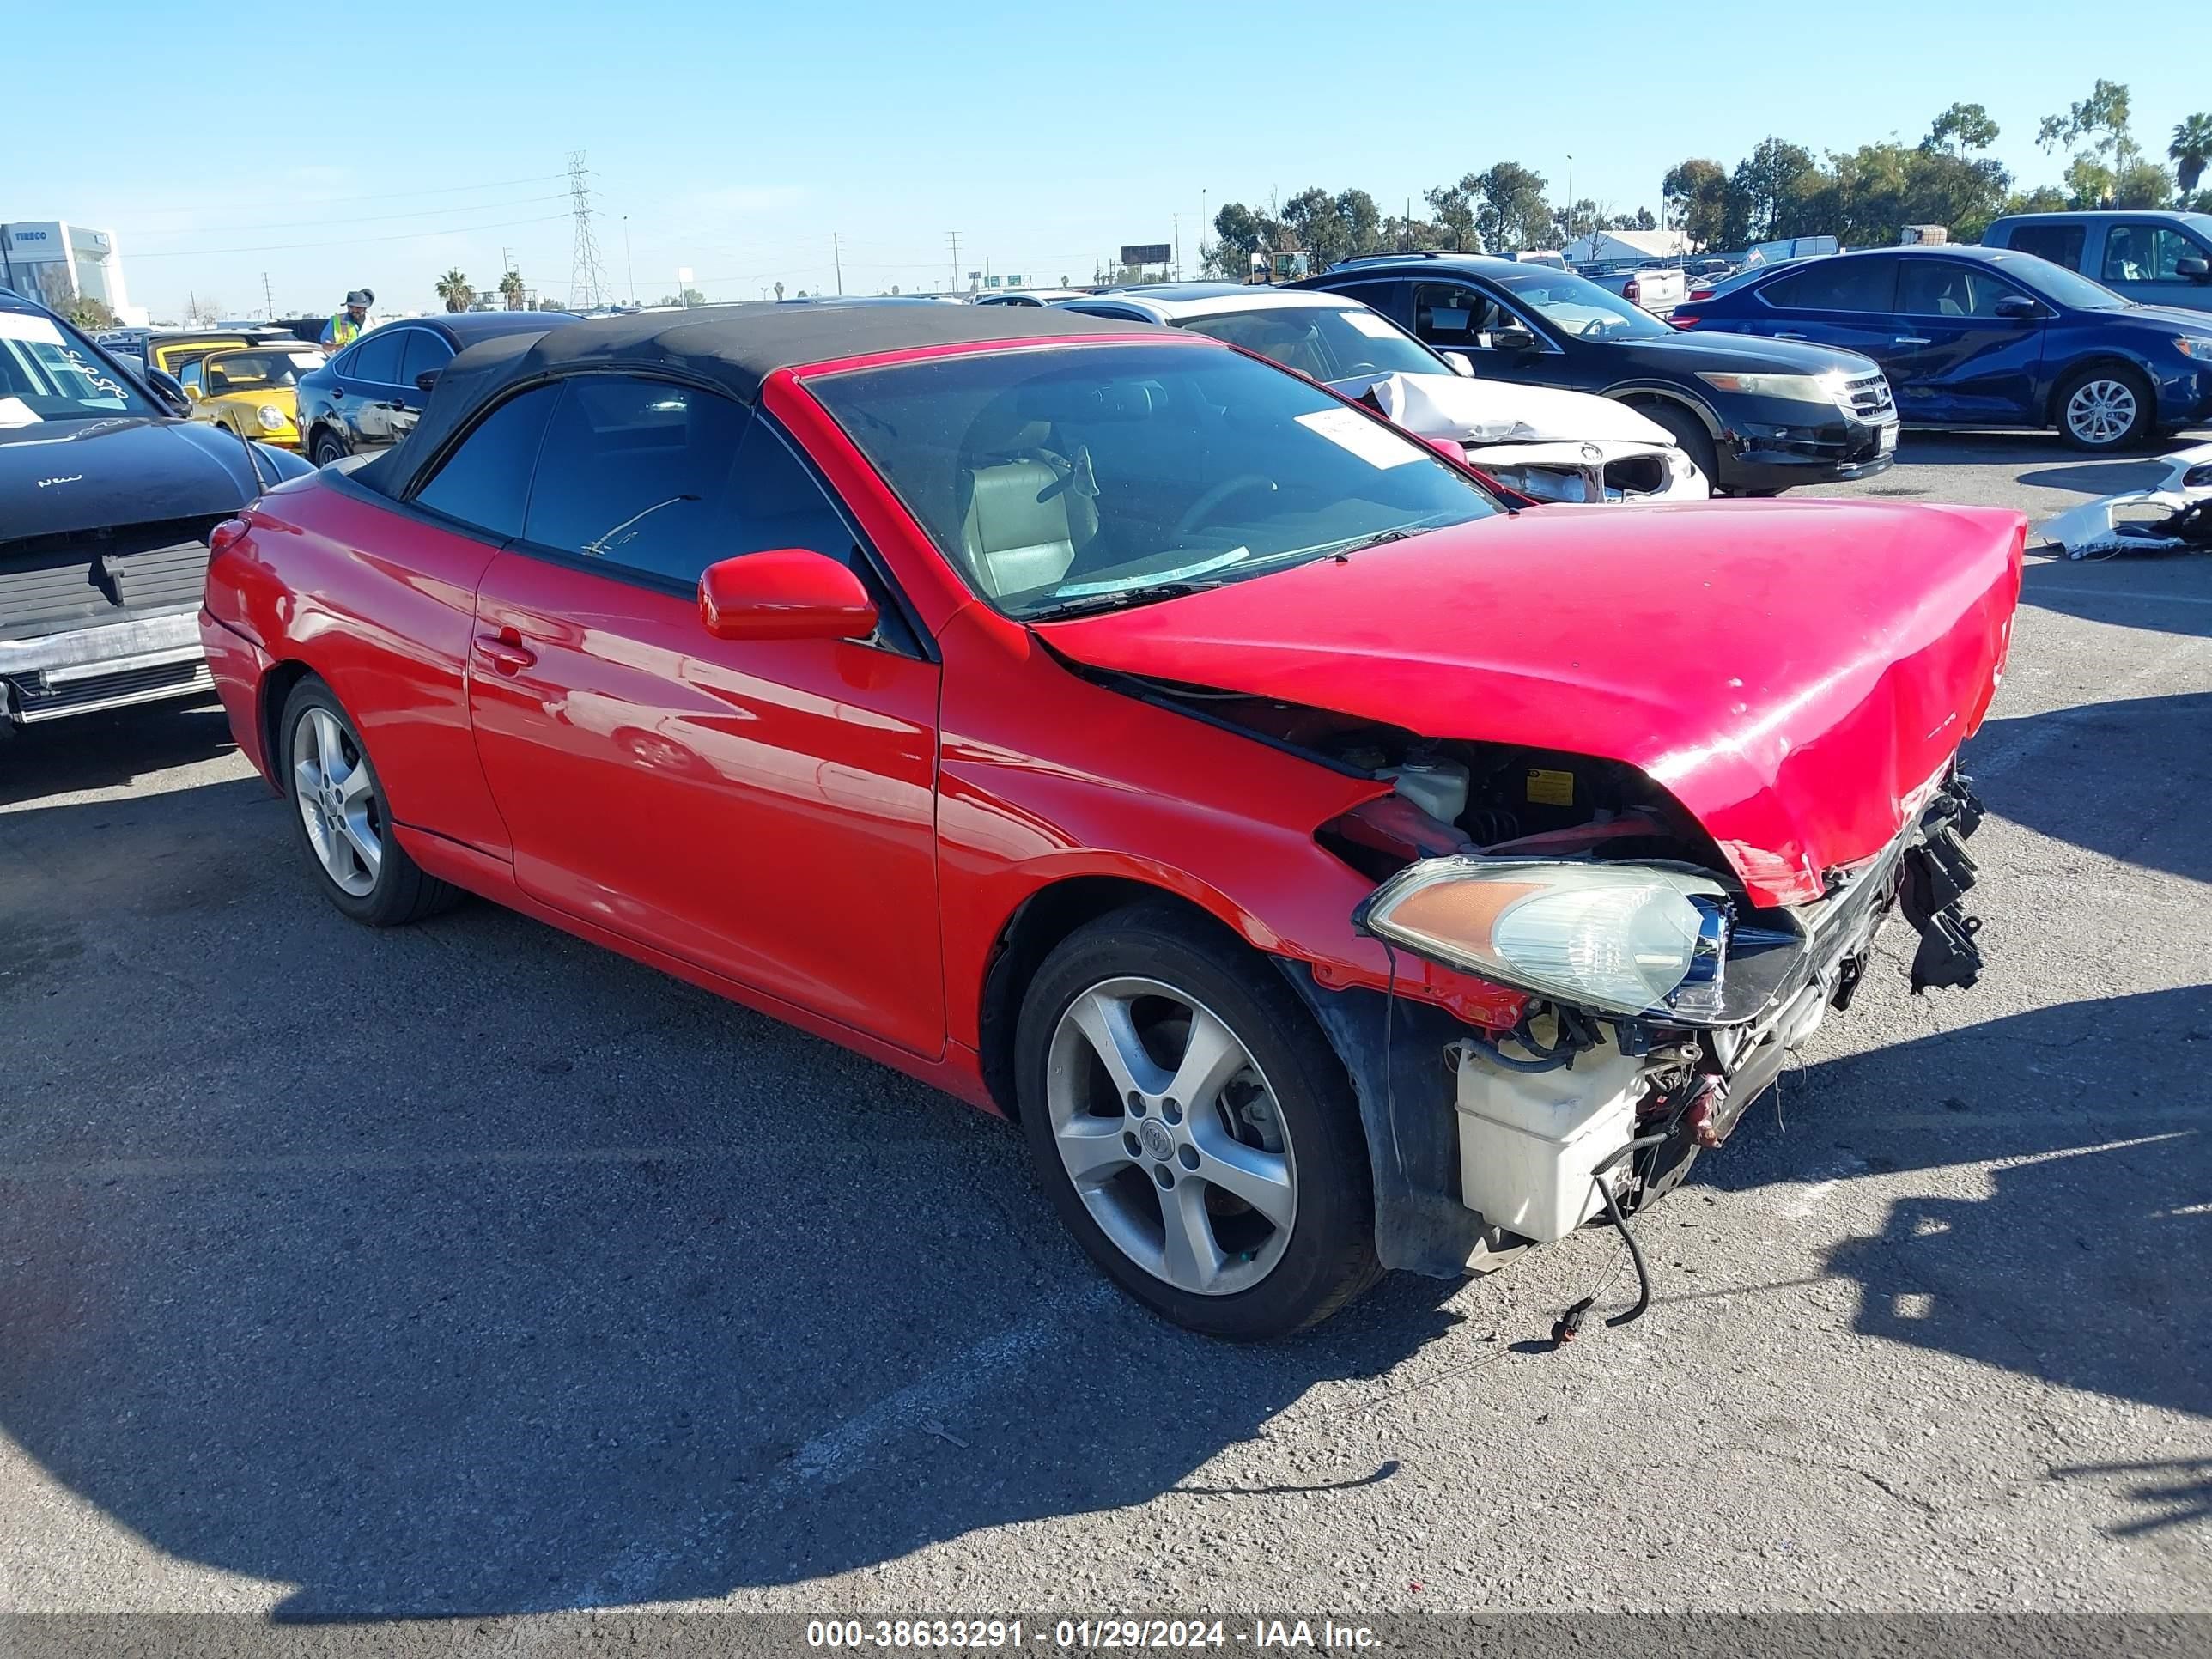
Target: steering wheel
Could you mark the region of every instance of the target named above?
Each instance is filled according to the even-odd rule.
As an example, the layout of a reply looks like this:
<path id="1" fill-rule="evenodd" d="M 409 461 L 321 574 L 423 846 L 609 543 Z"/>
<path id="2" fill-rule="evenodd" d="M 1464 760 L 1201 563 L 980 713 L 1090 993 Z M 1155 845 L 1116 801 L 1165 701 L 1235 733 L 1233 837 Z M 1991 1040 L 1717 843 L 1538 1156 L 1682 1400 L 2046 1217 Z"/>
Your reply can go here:
<path id="1" fill-rule="evenodd" d="M 1578 331 L 1581 337 L 1589 338 L 1599 338 L 1603 337 L 1608 325 L 1605 319 L 1593 319 Z"/>
<path id="2" fill-rule="evenodd" d="M 1261 489 L 1273 494 L 1279 488 L 1273 479 L 1255 473 L 1237 474 L 1206 489 L 1177 520 L 1170 534 L 1177 542 L 1206 521 L 1218 507 L 1231 498 L 1253 489 Z"/>

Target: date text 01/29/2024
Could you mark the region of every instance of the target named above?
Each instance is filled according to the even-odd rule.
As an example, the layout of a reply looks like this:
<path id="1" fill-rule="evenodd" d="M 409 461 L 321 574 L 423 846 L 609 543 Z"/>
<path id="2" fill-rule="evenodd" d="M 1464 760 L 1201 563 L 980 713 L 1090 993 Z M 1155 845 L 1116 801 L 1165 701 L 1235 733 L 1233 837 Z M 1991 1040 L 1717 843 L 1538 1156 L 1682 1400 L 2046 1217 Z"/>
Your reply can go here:
<path id="1" fill-rule="evenodd" d="M 814 1649 L 1012 1650 L 1034 1645 L 1086 1650 L 1212 1649 L 1237 1646 L 1262 1651 L 1305 1649 L 1363 1650 L 1381 1645 L 1371 1628 L 1321 1620 L 1254 1619 L 1248 1627 L 1235 1626 L 1222 1620 L 1109 1618 L 1097 1620 L 1059 1620 L 1049 1625 L 1016 1619 L 816 1620 L 806 1625 L 806 1644 Z"/>

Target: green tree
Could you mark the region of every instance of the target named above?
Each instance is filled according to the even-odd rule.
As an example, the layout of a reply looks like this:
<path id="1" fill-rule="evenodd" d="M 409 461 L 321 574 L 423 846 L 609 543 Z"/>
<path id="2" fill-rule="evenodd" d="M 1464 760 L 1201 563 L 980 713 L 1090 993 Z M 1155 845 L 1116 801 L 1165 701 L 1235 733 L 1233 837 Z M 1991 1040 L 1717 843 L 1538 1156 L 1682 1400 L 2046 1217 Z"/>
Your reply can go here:
<path id="1" fill-rule="evenodd" d="M 2175 164 L 2179 198 L 2186 198 L 2195 192 L 2209 165 L 2212 165 L 2212 113 L 2198 113 L 2176 125 L 2166 155 Z"/>
<path id="2" fill-rule="evenodd" d="M 2038 143 L 2046 150 L 2065 148 L 2100 156 L 2116 171 L 2140 153 L 2130 131 L 2130 89 L 2124 85 L 2099 78 L 2087 99 L 2072 104 L 2065 113 L 2045 117 L 2039 127 Z"/>
<path id="3" fill-rule="evenodd" d="M 1243 281 L 1249 272 L 1250 257 L 1256 252 L 1268 252 L 1289 245 L 1289 232 L 1280 222 L 1238 203 L 1228 203 L 1216 213 L 1213 227 L 1217 240 L 1204 259 L 1209 274 L 1231 281 Z"/>
<path id="4" fill-rule="evenodd" d="M 2050 185 L 2044 185 L 2027 191 L 2014 191 L 2002 203 L 2002 212 L 2006 215 L 2065 211 L 2072 205 L 2065 191 Z"/>
<path id="5" fill-rule="evenodd" d="M 435 290 L 448 313 L 460 313 L 467 310 L 475 299 L 475 292 L 460 270 L 453 268 L 436 280 Z"/>
<path id="6" fill-rule="evenodd" d="M 1502 161 L 1484 172 L 1477 180 L 1475 226 L 1486 247 L 1501 252 L 1547 246 L 1553 227 L 1553 211 L 1546 198 L 1547 181 L 1543 176 L 1517 163 Z"/>
<path id="7" fill-rule="evenodd" d="M 1817 233 L 1818 210 L 1813 205 L 1823 180 L 1811 154 L 1802 147 L 1770 136 L 1735 167 L 1729 181 L 1729 231 L 1739 233 L 1745 243 Z M 1736 246 L 1740 235 L 1731 233 L 1726 239 L 1729 246 Z"/>
<path id="8" fill-rule="evenodd" d="M 1441 247 L 1480 251 L 1476 222 L 1475 198 L 1481 186 L 1479 176 L 1469 172 L 1455 184 L 1436 186 L 1425 191 L 1425 198 L 1435 216 Z"/>
<path id="9" fill-rule="evenodd" d="M 58 307 L 66 319 L 81 329 L 90 331 L 112 329 L 118 325 L 118 315 L 103 301 L 92 296 L 79 296 Z"/>
<path id="10" fill-rule="evenodd" d="M 1318 270 L 1342 256 L 1346 251 L 1346 236 L 1334 198 L 1325 190 L 1310 186 L 1283 205 L 1280 216 L 1282 225 L 1290 233 L 1290 246 L 1310 251 L 1313 267 Z"/>
<path id="11" fill-rule="evenodd" d="M 501 277 L 496 290 L 501 297 L 506 309 L 513 311 L 527 309 L 525 285 L 518 272 L 509 268 Z"/>
<path id="12" fill-rule="evenodd" d="M 1344 229 L 1347 253 L 1353 256 L 1386 251 L 1390 246 L 1382 234 L 1383 216 L 1373 197 L 1363 189 L 1349 188 L 1338 193 L 1334 204 L 1336 215 Z"/>
<path id="13" fill-rule="evenodd" d="M 1982 104 L 1954 103 L 1936 118 L 1922 148 L 1946 151 L 1962 158 L 1971 152 L 1988 149 L 1998 138 L 2000 131 Z"/>
<path id="14" fill-rule="evenodd" d="M 1669 170 L 1662 182 L 1662 198 L 1668 214 L 1694 247 L 1710 247 L 1720 240 L 1726 230 L 1728 175 L 1718 162 L 1706 158 L 1692 158 Z"/>
<path id="15" fill-rule="evenodd" d="M 1659 221 L 1648 207 L 1639 207 L 1633 215 L 1623 214 L 1614 216 L 1610 222 L 1610 228 L 1648 231 L 1660 228 Z"/>

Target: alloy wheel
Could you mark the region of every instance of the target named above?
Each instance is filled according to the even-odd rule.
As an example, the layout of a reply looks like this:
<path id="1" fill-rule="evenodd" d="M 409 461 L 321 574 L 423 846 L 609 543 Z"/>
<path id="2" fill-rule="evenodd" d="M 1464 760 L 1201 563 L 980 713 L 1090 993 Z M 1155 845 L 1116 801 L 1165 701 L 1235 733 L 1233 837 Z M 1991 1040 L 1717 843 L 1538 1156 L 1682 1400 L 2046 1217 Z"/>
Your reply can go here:
<path id="1" fill-rule="evenodd" d="M 364 897 L 374 889 L 384 857 L 384 818 L 373 776 L 356 739 L 333 714 L 322 708 L 311 708 L 294 725 L 292 739 L 293 793 L 310 846 L 326 874 L 343 891 L 355 897 Z"/>
<path id="2" fill-rule="evenodd" d="M 2086 444 L 2107 445 L 2118 441 L 2131 429 L 2138 415 L 2136 392 L 2123 380 L 2094 378 L 2078 386 L 2067 403 L 2066 417 L 2069 430 L 2076 439 Z"/>
<path id="3" fill-rule="evenodd" d="M 1181 1291 L 1206 1296 L 1228 1296 L 1259 1285 L 1281 1260 L 1296 1222 L 1297 1189 L 1295 1155 L 1274 1092 L 1243 1042 L 1221 1018 L 1188 994 L 1152 979 L 1118 977 L 1079 994 L 1060 1017 L 1048 1053 L 1046 1095 L 1053 1139 L 1066 1171 L 1088 1212 L 1117 1248 L 1151 1274 Z"/>

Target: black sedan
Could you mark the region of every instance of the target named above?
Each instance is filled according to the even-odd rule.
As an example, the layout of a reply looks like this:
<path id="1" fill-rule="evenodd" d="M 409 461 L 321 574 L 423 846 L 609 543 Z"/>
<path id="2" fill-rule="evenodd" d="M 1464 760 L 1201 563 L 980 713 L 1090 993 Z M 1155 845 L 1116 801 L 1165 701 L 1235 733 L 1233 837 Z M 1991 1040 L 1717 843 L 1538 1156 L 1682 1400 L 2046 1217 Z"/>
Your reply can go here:
<path id="1" fill-rule="evenodd" d="M 1533 264 L 1462 254 L 1406 254 L 1350 260 L 1291 286 L 1322 289 L 1364 301 L 1438 350 L 1467 358 L 1478 377 L 1601 394 L 1628 403 L 1665 428 L 1723 492 L 1768 495 L 1790 487 L 1867 477 L 1892 465 L 1899 424 L 1888 384 L 1877 363 L 1856 353 L 1790 341 L 1722 338 L 1682 333 L 1624 300 L 1574 275 Z"/>
<path id="2" fill-rule="evenodd" d="M 549 328 L 578 320 L 571 313 L 495 311 L 401 319 L 373 329 L 297 382 L 298 423 L 304 453 L 318 466 L 387 447 L 410 429 L 435 376 L 460 349 L 495 336 L 524 333 L 543 335 Z"/>

